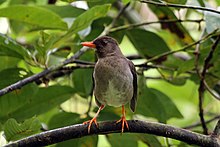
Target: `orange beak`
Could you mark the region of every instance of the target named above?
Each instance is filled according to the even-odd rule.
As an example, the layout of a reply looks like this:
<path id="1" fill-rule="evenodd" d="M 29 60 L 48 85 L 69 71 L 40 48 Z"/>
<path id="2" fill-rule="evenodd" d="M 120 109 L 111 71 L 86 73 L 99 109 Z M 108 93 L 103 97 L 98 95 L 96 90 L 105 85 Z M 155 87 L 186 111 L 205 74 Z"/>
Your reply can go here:
<path id="1" fill-rule="evenodd" d="M 92 48 L 96 48 L 96 45 L 92 42 L 82 42 L 81 45 L 86 46 Z"/>

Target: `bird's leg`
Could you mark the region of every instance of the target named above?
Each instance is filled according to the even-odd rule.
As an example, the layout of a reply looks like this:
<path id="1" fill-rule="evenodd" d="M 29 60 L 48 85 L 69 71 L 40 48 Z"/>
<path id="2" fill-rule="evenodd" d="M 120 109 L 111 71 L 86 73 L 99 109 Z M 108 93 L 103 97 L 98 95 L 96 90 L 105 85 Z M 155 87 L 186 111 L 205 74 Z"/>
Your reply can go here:
<path id="1" fill-rule="evenodd" d="M 124 129 L 124 123 L 126 126 L 128 130 L 129 128 L 128 123 L 127 123 L 125 115 L 125 109 L 123 104 L 122 106 L 122 115 L 121 119 L 116 122 L 117 123 L 121 122 L 122 124 L 122 128 L 121 133 L 123 133 Z"/>
<path id="2" fill-rule="evenodd" d="M 94 122 L 97 127 L 98 127 L 97 120 L 95 119 L 99 116 L 98 115 L 100 112 L 105 106 L 106 105 L 101 105 L 98 110 L 94 117 L 92 119 L 82 123 L 85 124 L 89 124 L 88 127 L 88 133 L 90 133 L 90 129 L 93 122 Z"/>

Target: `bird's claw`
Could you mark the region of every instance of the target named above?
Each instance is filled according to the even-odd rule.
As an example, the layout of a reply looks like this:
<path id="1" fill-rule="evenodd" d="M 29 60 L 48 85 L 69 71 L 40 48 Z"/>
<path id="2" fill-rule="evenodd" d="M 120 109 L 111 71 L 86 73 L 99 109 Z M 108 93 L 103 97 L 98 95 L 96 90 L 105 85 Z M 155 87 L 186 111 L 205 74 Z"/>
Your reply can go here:
<path id="1" fill-rule="evenodd" d="M 89 124 L 88 127 L 88 135 L 90 132 L 91 126 L 93 122 L 94 122 L 98 129 L 98 126 L 96 118 L 93 118 L 93 119 L 83 122 L 83 124 Z"/>
<path id="2" fill-rule="evenodd" d="M 126 116 L 122 116 L 121 119 L 116 122 L 117 123 L 121 122 L 122 124 L 122 128 L 121 133 L 125 132 L 124 131 L 124 123 L 126 126 L 128 130 L 129 128 L 126 118 L 124 117 Z"/>

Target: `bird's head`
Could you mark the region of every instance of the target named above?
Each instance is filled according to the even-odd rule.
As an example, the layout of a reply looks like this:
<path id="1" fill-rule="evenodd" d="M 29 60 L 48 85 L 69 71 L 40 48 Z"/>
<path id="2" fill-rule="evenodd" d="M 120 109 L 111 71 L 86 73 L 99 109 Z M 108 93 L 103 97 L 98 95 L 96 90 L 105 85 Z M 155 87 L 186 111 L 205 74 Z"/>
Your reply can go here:
<path id="1" fill-rule="evenodd" d="M 94 48 L 96 49 L 96 53 L 98 57 L 98 58 L 102 58 L 107 56 L 118 55 L 122 55 L 122 54 L 118 45 L 118 44 L 116 40 L 110 37 L 106 36 L 103 36 L 98 38 L 93 41 L 89 42 L 84 42 L 80 43 L 84 46 L 85 46 L 89 47 Z"/>

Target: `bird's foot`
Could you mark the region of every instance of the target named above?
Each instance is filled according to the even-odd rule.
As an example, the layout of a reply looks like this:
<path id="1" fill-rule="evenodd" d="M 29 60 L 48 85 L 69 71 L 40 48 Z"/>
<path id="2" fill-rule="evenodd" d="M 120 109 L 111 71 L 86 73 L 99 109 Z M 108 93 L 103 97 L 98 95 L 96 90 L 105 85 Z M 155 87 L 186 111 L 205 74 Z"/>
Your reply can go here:
<path id="1" fill-rule="evenodd" d="M 121 119 L 116 122 L 117 123 L 121 122 L 122 124 L 122 128 L 121 133 L 125 132 L 124 131 L 124 123 L 126 126 L 128 130 L 129 128 L 126 118 L 124 117 L 126 116 L 122 116 Z"/>
<path id="2" fill-rule="evenodd" d="M 88 127 L 88 135 L 90 133 L 90 129 L 93 122 L 94 122 L 98 129 L 98 126 L 97 121 L 95 116 L 93 119 L 83 122 L 83 124 L 89 124 Z"/>

